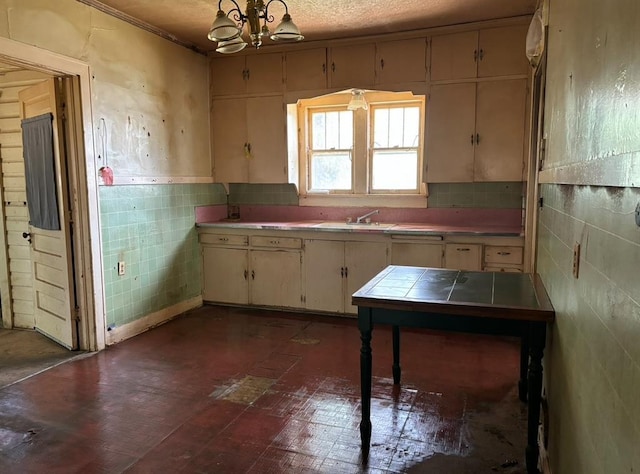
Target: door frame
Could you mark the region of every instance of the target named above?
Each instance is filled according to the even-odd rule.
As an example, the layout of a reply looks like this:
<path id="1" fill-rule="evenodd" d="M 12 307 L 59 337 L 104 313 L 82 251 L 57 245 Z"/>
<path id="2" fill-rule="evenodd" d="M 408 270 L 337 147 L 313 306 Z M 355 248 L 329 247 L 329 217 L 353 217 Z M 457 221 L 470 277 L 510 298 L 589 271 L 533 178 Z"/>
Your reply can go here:
<path id="1" fill-rule="evenodd" d="M 67 138 L 68 167 L 71 192 L 71 198 L 75 200 L 72 218 L 74 222 L 73 259 L 76 282 L 77 301 L 79 308 L 79 346 L 81 350 L 97 351 L 105 348 L 105 298 L 103 280 L 103 267 L 100 217 L 98 195 L 98 174 L 93 133 L 90 68 L 87 63 L 39 48 L 5 38 L 0 37 L 0 60 L 19 65 L 56 76 L 63 76 L 67 78 L 64 85 L 67 103 L 67 118 L 64 132 Z M 3 313 L 3 321 L 7 322 L 6 317 Z"/>

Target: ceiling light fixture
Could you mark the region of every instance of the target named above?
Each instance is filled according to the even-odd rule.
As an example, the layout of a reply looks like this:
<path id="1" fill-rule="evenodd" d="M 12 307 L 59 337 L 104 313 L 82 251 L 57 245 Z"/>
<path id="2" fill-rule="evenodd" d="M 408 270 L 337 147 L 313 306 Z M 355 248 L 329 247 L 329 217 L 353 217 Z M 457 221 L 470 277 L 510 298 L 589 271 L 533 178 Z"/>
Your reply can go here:
<path id="1" fill-rule="evenodd" d="M 351 89 L 352 96 L 347 106 L 348 110 L 356 110 L 361 109 L 366 110 L 368 109 L 368 105 L 365 98 L 365 91 L 358 89 Z"/>
<path id="2" fill-rule="evenodd" d="M 252 44 L 256 49 L 261 46 L 263 37 L 269 37 L 274 41 L 300 41 L 304 39 L 297 26 L 293 23 L 286 4 L 283 0 L 270 0 L 265 3 L 263 0 L 247 0 L 244 14 L 235 0 L 228 0 L 234 5 L 226 14 L 222 9 L 223 0 L 219 0 L 217 14 L 208 34 L 209 40 L 218 42 L 217 52 L 228 54 L 242 50 L 247 44 L 241 36 L 243 27 L 248 23 L 248 31 Z M 269 6 L 276 1 L 283 4 L 285 9 L 285 13 L 280 23 L 271 35 L 268 24 L 274 21 L 274 16 L 269 14 Z"/>

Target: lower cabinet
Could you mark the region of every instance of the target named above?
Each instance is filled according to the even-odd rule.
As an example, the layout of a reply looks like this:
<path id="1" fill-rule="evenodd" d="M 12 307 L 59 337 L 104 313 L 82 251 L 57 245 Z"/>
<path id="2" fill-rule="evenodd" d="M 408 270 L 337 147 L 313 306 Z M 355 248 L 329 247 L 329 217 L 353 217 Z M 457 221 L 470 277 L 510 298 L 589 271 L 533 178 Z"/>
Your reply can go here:
<path id="1" fill-rule="evenodd" d="M 248 304 L 248 249 L 202 246 L 203 262 L 203 300 L 222 303 L 239 304 Z"/>
<path id="2" fill-rule="evenodd" d="M 300 251 L 282 250 L 250 250 L 250 269 L 251 279 L 249 283 L 250 291 L 250 304 L 265 306 L 273 306 L 293 308 L 302 308 L 302 260 Z"/>
<path id="3" fill-rule="evenodd" d="M 357 307 L 351 305 L 351 295 L 378 273 L 387 266 L 387 244 L 383 242 L 349 242 L 311 239 L 305 241 L 305 257 L 306 309 L 339 313 L 357 314 Z"/>
<path id="4" fill-rule="evenodd" d="M 301 240 L 288 238 L 280 239 L 254 237 L 251 244 L 265 245 L 266 249 L 254 248 L 233 248 L 229 246 L 202 245 L 203 265 L 203 301 L 245 305 L 269 306 L 292 308 L 302 308 L 302 261 Z"/>
<path id="5" fill-rule="evenodd" d="M 482 271 L 482 244 L 449 243 L 445 245 L 445 268 L 473 271 Z"/>

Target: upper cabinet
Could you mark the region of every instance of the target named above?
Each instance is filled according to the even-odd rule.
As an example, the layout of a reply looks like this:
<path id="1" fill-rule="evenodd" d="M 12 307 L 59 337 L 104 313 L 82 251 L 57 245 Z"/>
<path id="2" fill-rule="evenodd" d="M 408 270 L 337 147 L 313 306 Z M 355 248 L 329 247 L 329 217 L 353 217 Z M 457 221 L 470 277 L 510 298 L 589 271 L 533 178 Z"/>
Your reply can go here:
<path id="1" fill-rule="evenodd" d="M 325 48 L 320 48 L 316 49 L 296 51 L 286 53 L 286 87 L 287 91 L 315 90 L 323 90 L 327 88 L 327 53 Z"/>
<path id="2" fill-rule="evenodd" d="M 449 182 L 519 181 L 523 180 L 527 86 L 526 79 L 514 79 L 434 85 L 431 89 L 427 126 L 426 153 L 426 182 Z"/>
<path id="3" fill-rule="evenodd" d="M 431 45 L 431 81 L 453 80 L 527 74 L 529 67 L 525 52 L 527 25 L 514 25 L 467 32 L 434 36 Z"/>
<path id="4" fill-rule="evenodd" d="M 284 109 L 282 96 L 263 96 L 260 97 L 215 99 L 212 104 L 212 131 L 214 175 L 217 182 L 234 183 L 238 182 L 265 183 L 287 183 L 286 115 Z"/>
<path id="5" fill-rule="evenodd" d="M 253 94 L 282 93 L 283 87 L 283 59 L 281 53 L 259 53 L 254 55 L 217 57 L 211 59 L 211 92 L 213 96 Z"/>
<path id="6" fill-rule="evenodd" d="M 414 82 L 425 82 L 427 78 L 427 69 L 426 65 L 427 51 L 427 42 L 426 38 L 417 38 L 413 39 L 379 42 L 376 46 L 376 84 L 392 84 Z"/>
<path id="7" fill-rule="evenodd" d="M 330 87 L 335 88 L 367 88 L 373 86 L 375 82 L 375 44 L 364 44 L 334 47 L 330 48 L 330 65 L 329 69 Z"/>

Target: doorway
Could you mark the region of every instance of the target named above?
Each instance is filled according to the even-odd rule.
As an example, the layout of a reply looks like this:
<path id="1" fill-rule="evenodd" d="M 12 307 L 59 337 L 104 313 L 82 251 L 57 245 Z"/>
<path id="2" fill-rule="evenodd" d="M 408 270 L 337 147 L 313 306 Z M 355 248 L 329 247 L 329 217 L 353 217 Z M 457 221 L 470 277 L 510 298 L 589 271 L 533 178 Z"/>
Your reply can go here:
<path id="1" fill-rule="evenodd" d="M 68 162 L 69 199 L 73 204 L 70 219 L 74 229 L 74 238 L 70 247 L 69 262 L 76 274 L 75 297 L 72 304 L 77 332 L 77 347 L 82 350 L 96 351 L 105 348 L 104 306 L 99 214 L 96 171 L 94 159 L 90 101 L 90 79 L 88 65 L 41 49 L 0 37 L 0 62 L 19 68 L 24 76 L 39 74 L 41 78 L 57 77 L 65 96 L 65 117 L 63 132 L 67 147 L 66 154 Z M 0 283 L 3 327 L 25 327 L 25 319 L 16 318 L 21 306 L 21 299 L 13 297 L 10 275 L 18 268 L 26 271 L 26 263 L 15 265 L 10 255 L 1 255 L 0 270 L 1 274 Z M 15 211 L 4 205 L 8 200 L 6 191 L 3 198 L 3 238 L 7 241 L 22 238 L 21 232 L 10 236 L 10 230 L 19 231 L 6 217 Z M 23 301 L 26 297 L 26 290 L 16 288 Z M 9 194 L 13 198 L 22 196 Z M 22 256 L 27 252 L 23 248 Z M 19 176 L 14 182 L 20 181 Z"/>

